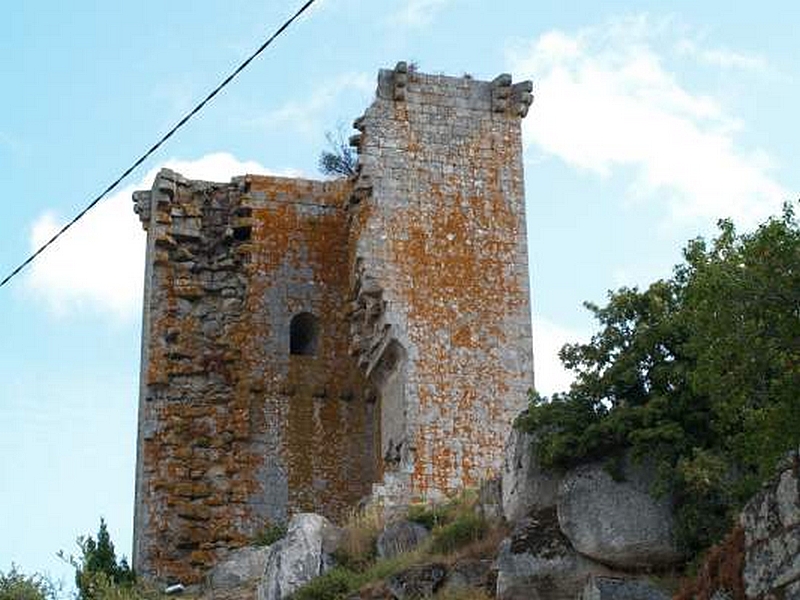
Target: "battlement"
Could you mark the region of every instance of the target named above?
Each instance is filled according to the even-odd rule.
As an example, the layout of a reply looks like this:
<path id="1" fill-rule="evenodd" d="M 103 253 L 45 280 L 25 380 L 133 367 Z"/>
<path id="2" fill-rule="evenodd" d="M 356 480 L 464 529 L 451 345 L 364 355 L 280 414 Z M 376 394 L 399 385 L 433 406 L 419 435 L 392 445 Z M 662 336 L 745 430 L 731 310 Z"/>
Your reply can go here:
<path id="1" fill-rule="evenodd" d="M 512 85 L 512 77 L 508 74 L 502 74 L 491 81 L 480 81 L 468 76 L 458 77 L 425 74 L 409 68 L 407 62 L 399 62 L 392 71 L 384 69 L 379 71 L 377 97 L 415 104 L 434 104 L 445 107 L 455 107 L 478 111 L 491 111 L 495 113 L 506 113 L 524 118 L 533 100 L 531 81 L 525 81 Z"/>
<path id="2" fill-rule="evenodd" d="M 266 525 L 284 523 L 293 512 L 314 511 L 339 519 L 367 495 L 387 505 L 439 499 L 497 473 L 513 418 L 523 408 L 533 381 L 520 121 L 530 106 L 530 84 L 502 75 L 490 82 L 419 73 L 402 63 L 379 74 L 375 101 L 356 122 L 357 175 L 350 179 L 323 181 L 247 174 L 224 183 L 189 180 L 167 169 L 160 172 L 151 190 L 134 192 L 134 208 L 148 234 L 144 308 L 133 566 L 148 579 L 194 582 L 231 549 L 244 545 Z"/>

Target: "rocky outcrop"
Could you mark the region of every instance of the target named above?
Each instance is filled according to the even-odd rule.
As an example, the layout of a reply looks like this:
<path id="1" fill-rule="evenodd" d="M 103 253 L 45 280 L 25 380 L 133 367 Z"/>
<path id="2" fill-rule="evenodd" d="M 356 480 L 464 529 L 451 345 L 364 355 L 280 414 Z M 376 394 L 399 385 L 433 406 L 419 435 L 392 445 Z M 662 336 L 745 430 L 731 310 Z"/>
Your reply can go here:
<path id="1" fill-rule="evenodd" d="M 725 540 L 710 550 L 695 580 L 687 583 L 676 600 L 800 600 L 800 452 L 791 452 L 779 467 L 777 476 L 763 486 L 762 490 L 748 502 L 740 515 L 739 522 Z"/>
<path id="2" fill-rule="evenodd" d="M 536 435 L 515 430 L 510 437 L 506 448 L 502 482 L 503 512 L 509 522 L 519 521 L 531 513 L 554 507 L 557 513 L 560 530 L 578 554 L 618 569 L 648 569 L 666 567 L 682 558 L 675 542 L 673 513 L 670 499 L 654 497 L 651 490 L 655 482 L 652 469 L 628 459 L 622 461 L 620 481 L 615 480 L 599 462 L 581 466 L 565 472 L 542 468 L 535 456 Z"/>
<path id="3" fill-rule="evenodd" d="M 787 458 L 779 475 L 747 504 L 741 515 L 740 523 L 744 531 L 744 566 L 742 572 L 746 597 L 751 598 L 779 597 L 785 599 L 800 600 L 800 456 L 796 451 Z"/>
<path id="4" fill-rule="evenodd" d="M 502 474 L 502 503 L 504 516 L 511 523 L 526 517 L 531 510 L 537 510 L 554 506 L 556 503 L 558 488 L 561 481 L 561 473 L 543 469 L 535 458 L 535 436 L 513 428 L 505 448 L 504 464 Z"/>
<path id="5" fill-rule="evenodd" d="M 551 507 L 537 512 L 517 523 L 510 537 L 503 541 L 499 549 L 496 564 L 497 576 L 496 593 L 498 600 L 526 600 L 532 598 L 540 600 L 574 600 L 580 592 L 587 577 L 592 574 L 611 574 L 609 569 L 578 554 L 560 530 L 555 510 Z"/>
<path id="6" fill-rule="evenodd" d="M 378 537 L 376 543 L 377 554 L 379 558 L 390 558 L 398 554 L 410 551 L 415 548 L 430 535 L 428 530 L 420 524 L 405 520 L 400 520 L 387 524 Z"/>
<path id="7" fill-rule="evenodd" d="M 338 528 L 325 518 L 319 515 L 308 513 L 294 515 L 289 524 L 286 536 L 269 547 L 264 573 L 258 586 L 257 600 L 282 600 L 300 587 L 326 571 L 334 565 L 331 555 L 338 543 L 340 535 Z"/>
<path id="8" fill-rule="evenodd" d="M 600 463 L 584 465 L 564 472 L 543 468 L 536 458 L 537 435 L 514 430 L 506 447 L 502 479 L 502 501 L 504 517 L 515 526 L 512 535 L 502 543 L 496 560 L 497 578 L 497 598 L 504 600 L 528 598 L 563 600 L 580 598 L 626 598 L 643 590 L 645 585 L 637 574 L 642 571 L 668 567 L 681 558 L 674 539 L 674 520 L 670 498 L 657 498 L 650 493 L 654 483 L 653 470 L 627 459 L 622 462 L 619 481 L 614 479 Z"/>
<path id="9" fill-rule="evenodd" d="M 669 498 L 655 498 L 652 493 L 653 478 L 644 467 L 629 464 L 623 469 L 623 481 L 615 481 L 601 464 L 590 464 L 574 469 L 566 475 L 559 488 L 557 504 L 558 519 L 562 531 L 579 553 L 598 561 L 621 569 L 633 569 L 662 567 L 677 562 L 681 556 L 675 541 L 672 508 Z"/>

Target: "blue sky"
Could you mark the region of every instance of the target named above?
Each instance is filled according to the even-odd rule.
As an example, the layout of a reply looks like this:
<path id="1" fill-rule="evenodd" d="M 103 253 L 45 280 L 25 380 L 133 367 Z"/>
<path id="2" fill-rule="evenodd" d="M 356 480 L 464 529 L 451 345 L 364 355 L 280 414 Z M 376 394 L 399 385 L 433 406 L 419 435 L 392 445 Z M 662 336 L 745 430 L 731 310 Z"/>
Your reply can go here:
<path id="1" fill-rule="evenodd" d="M 416 60 L 421 70 L 489 79 L 503 71 L 534 82 L 535 101 L 524 125 L 525 160 L 537 386 L 546 394 L 569 384 L 554 355 L 561 343 L 587 336 L 593 326 L 581 301 L 603 302 L 607 288 L 646 283 L 668 274 L 687 238 L 711 234 L 717 217 L 731 216 L 745 228 L 778 211 L 782 201 L 800 198 L 800 170 L 795 168 L 800 80 L 796 26 L 800 21 L 800 5 L 793 2 L 552 2 L 464 0 L 319 0 L 313 9 L 140 171 L 0 295 L 0 571 L 12 565 L 69 577 L 69 569 L 54 557 L 59 548 L 74 552 L 77 535 L 95 531 L 101 514 L 106 518 L 120 553 L 130 554 L 144 234 L 131 210 L 130 190 L 149 186 L 154 171 L 165 163 L 191 177 L 222 180 L 249 171 L 316 176 L 316 159 L 327 131 L 360 115 L 373 96 L 377 70 L 401 60 Z M 251 51 L 301 3 L 195 0 L 118 2 L 30 0 L 6 5 L 0 25 L 0 178 L 5 188 L 0 207 L 0 270 L 5 274 L 55 227 L 73 215 Z"/>

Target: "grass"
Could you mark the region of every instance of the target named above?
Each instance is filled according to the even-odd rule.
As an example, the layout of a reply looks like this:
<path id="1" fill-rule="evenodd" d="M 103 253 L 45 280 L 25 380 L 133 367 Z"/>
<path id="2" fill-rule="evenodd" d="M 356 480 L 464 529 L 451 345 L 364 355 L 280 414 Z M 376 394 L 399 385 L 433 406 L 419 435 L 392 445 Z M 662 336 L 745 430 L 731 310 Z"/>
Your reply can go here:
<path id="1" fill-rule="evenodd" d="M 376 541 L 385 524 L 385 520 L 381 506 L 369 506 L 364 509 L 352 512 L 343 526 L 343 535 L 339 547 L 334 554 L 334 558 L 339 565 L 344 566 L 353 571 L 360 572 L 365 570 L 376 559 Z"/>
<path id="2" fill-rule="evenodd" d="M 473 513 L 457 515 L 451 522 L 434 529 L 430 550 L 435 554 L 450 554 L 461 548 L 481 539 L 486 535 L 489 525 L 485 519 Z"/>
<path id="3" fill-rule="evenodd" d="M 257 533 L 253 540 L 253 543 L 258 546 L 268 546 L 285 537 L 287 530 L 286 526 L 282 525 L 266 525 L 261 531 Z"/>
<path id="4" fill-rule="evenodd" d="M 362 572 L 356 572 L 345 566 L 338 566 L 311 581 L 290 596 L 290 600 L 340 600 L 368 584 L 385 579 L 423 561 L 423 555 L 419 553 L 405 553 L 389 559 L 378 560 Z"/>
<path id="5" fill-rule="evenodd" d="M 494 556 L 498 545 L 507 532 L 500 523 L 491 523 L 477 512 L 477 493 L 468 491 L 446 503 L 435 505 L 411 505 L 404 518 L 424 526 L 431 531 L 431 537 L 414 550 L 385 559 L 376 559 L 376 541 L 386 522 L 381 507 L 375 506 L 351 513 L 343 527 L 342 541 L 334 556 L 337 566 L 298 590 L 291 596 L 291 600 L 341 600 L 359 590 L 380 585 L 382 581 L 413 566 L 434 561 L 451 564 L 465 558 L 488 558 Z M 435 597 L 447 600 L 486 600 L 490 597 L 483 590 L 465 589 L 440 593 Z"/>

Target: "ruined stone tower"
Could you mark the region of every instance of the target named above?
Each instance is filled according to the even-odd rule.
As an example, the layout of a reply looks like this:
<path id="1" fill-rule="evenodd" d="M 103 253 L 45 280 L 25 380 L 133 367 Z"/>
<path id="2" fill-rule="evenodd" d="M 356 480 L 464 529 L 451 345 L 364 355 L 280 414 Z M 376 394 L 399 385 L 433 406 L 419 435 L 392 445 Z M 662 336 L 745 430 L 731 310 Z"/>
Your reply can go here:
<path id="1" fill-rule="evenodd" d="M 291 513 L 313 510 L 337 519 L 371 493 L 387 504 L 438 498 L 475 484 L 499 469 L 504 441 L 532 386 L 531 338 L 520 122 L 531 102 L 529 81 L 513 85 L 507 74 L 488 82 L 410 72 L 403 63 L 379 73 L 376 100 L 353 125 L 361 132 L 352 138 L 360 159 L 355 180 L 318 181 L 246 175 L 225 183 L 190 181 L 166 169 L 160 172 L 151 190 L 134 193 L 135 208 L 147 232 L 146 268 L 133 565 L 145 578 L 192 583 L 230 549 L 247 543 L 264 525 L 284 522 Z"/>

